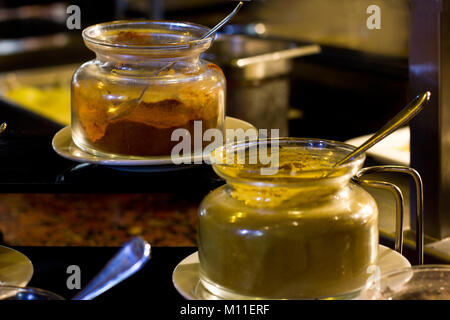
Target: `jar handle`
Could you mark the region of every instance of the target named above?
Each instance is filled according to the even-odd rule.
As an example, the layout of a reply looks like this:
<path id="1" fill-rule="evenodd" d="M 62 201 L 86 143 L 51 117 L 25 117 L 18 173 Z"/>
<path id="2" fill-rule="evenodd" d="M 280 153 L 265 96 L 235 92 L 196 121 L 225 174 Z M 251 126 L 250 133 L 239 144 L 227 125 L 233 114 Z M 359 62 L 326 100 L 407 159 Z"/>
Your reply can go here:
<path id="1" fill-rule="evenodd" d="M 403 231 L 404 209 L 404 197 L 399 187 L 391 183 L 383 181 L 372 181 L 360 179 L 364 174 L 392 172 L 397 173 L 405 173 L 412 177 L 415 183 L 416 195 L 416 242 L 417 258 L 419 266 L 423 264 L 424 254 L 423 250 L 424 242 L 424 230 L 423 226 L 424 222 L 423 215 L 423 185 L 422 180 L 418 172 L 415 169 L 405 166 L 385 165 L 383 166 L 374 166 L 361 169 L 352 179 L 354 182 L 363 186 L 367 186 L 391 191 L 394 194 L 396 202 L 396 221 L 395 244 L 395 250 L 402 254 L 403 250 Z"/>

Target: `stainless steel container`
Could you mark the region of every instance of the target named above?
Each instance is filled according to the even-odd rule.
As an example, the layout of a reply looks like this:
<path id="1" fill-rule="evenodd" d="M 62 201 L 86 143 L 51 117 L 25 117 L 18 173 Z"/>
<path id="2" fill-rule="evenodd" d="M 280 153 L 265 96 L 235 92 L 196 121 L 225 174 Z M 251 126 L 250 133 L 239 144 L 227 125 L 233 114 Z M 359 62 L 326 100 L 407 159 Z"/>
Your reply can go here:
<path id="1" fill-rule="evenodd" d="M 219 34 L 212 48 L 204 55 L 205 59 L 213 61 L 223 68 L 227 81 L 227 114 L 250 122 L 258 128 L 269 129 L 280 129 L 279 136 L 288 136 L 288 130 L 287 111 L 289 107 L 290 84 L 289 75 L 292 69 L 292 58 L 319 53 L 321 48 L 317 45 L 310 45 L 300 46 L 294 42 L 276 39 L 253 37 L 245 35 L 235 35 Z"/>

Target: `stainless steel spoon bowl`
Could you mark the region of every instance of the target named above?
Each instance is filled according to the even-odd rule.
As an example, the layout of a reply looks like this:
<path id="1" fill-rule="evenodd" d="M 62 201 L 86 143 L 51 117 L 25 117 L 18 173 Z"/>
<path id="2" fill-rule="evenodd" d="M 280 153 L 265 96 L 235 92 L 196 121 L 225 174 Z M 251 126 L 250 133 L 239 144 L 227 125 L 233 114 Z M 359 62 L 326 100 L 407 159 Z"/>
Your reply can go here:
<path id="1" fill-rule="evenodd" d="M 123 245 L 119 252 L 114 256 L 94 279 L 89 282 L 87 286 L 76 295 L 72 300 L 91 300 L 114 286 L 140 270 L 150 258 L 150 252 L 151 248 L 149 243 L 138 237 L 134 237 Z M 0 300 L 65 300 L 61 296 L 45 290 L 29 287 L 21 287 L 8 283 L 0 285 Z"/>
<path id="2" fill-rule="evenodd" d="M 121 249 L 107 264 L 94 279 L 89 282 L 87 286 L 76 295 L 72 300 L 91 300 L 130 276 L 140 270 L 150 258 L 151 245 L 140 237 L 134 237 L 123 245 Z"/>

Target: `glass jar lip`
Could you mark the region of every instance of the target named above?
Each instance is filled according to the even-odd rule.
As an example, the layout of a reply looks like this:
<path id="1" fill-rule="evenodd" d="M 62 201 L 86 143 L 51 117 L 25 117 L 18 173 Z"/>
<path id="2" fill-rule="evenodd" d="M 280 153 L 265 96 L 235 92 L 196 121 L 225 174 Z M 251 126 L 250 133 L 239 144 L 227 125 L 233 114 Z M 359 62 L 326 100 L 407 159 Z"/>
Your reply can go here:
<path id="1" fill-rule="evenodd" d="M 438 264 L 428 264 L 426 265 L 416 265 L 399 269 L 394 270 L 382 275 L 380 279 L 381 280 L 387 279 L 393 277 L 408 273 L 419 273 L 436 272 L 434 271 L 450 273 L 450 265 Z"/>
<path id="2" fill-rule="evenodd" d="M 115 48 L 147 50 L 190 49 L 211 43 L 215 36 L 215 33 L 204 39 L 200 39 L 201 36 L 209 32 L 210 28 L 202 25 L 189 22 L 166 20 L 118 20 L 114 21 L 101 23 L 89 26 L 82 31 L 82 35 L 84 40 L 90 43 L 111 48 Z M 186 35 L 186 32 L 195 32 L 198 39 L 181 42 L 173 42 L 149 44 L 135 44 L 115 43 L 99 37 L 102 33 L 113 30 L 122 31 L 130 30 L 132 28 L 145 30 L 145 27 L 160 27 L 160 30 L 166 30 L 176 34 L 175 31 L 179 30 L 180 35 Z M 181 30 L 185 30 L 183 34 Z"/>
<path id="3" fill-rule="evenodd" d="M 304 138 L 286 137 L 284 138 L 274 138 L 253 140 L 244 142 L 239 142 L 229 143 L 215 149 L 212 154 L 214 171 L 220 176 L 232 182 L 243 182 L 253 184 L 258 184 L 258 181 L 265 185 L 269 184 L 274 186 L 284 184 L 279 182 L 272 182 L 271 176 L 261 176 L 257 174 L 254 179 L 244 178 L 241 177 L 237 178 L 227 176 L 224 169 L 235 164 L 220 163 L 223 158 L 224 151 L 226 155 L 230 149 L 234 153 L 236 149 L 248 147 L 255 144 L 270 143 L 276 140 L 280 146 L 292 145 L 324 148 L 333 148 L 338 150 L 351 152 L 355 150 L 355 146 L 345 143 L 332 140 L 311 138 Z M 357 157 L 341 165 L 335 167 L 331 167 L 330 174 L 323 176 L 324 168 L 316 169 L 311 169 L 301 170 L 301 174 L 305 176 L 299 179 L 299 175 L 291 174 L 293 181 L 298 182 L 304 181 L 314 182 L 328 180 L 338 178 L 355 174 L 357 169 L 361 167 L 364 162 L 366 157 L 365 152 Z M 256 172 L 253 170 L 246 170 L 242 170 L 249 173 Z M 342 174 L 331 174 L 340 172 Z M 217 155 L 222 153 L 222 157 Z"/>

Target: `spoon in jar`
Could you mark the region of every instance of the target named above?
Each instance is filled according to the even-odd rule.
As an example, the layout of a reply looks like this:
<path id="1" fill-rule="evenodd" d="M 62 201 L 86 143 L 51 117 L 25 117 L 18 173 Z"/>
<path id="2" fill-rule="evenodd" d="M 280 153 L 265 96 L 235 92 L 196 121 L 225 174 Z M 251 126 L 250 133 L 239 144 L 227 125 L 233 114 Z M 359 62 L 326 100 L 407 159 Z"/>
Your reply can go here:
<path id="1" fill-rule="evenodd" d="M 122 116 L 127 114 L 135 107 L 140 104 L 142 100 L 145 93 L 151 85 L 147 84 L 137 98 L 129 100 L 125 102 L 120 104 L 116 107 L 112 108 L 108 111 L 108 120 L 112 120 L 118 117 L 118 116 Z M 205 39 L 209 37 L 214 34 L 236 15 L 239 10 L 243 5 L 243 1 L 240 1 L 233 11 L 228 15 L 209 31 L 204 35 L 199 38 L 199 40 Z M 174 65 L 177 61 L 172 61 L 166 65 L 155 72 L 155 75 L 157 75 L 161 72 L 169 68 Z"/>
<path id="2" fill-rule="evenodd" d="M 234 17 L 241 7 L 242 7 L 243 3 L 242 1 L 238 3 L 238 4 L 233 11 L 208 32 L 206 34 L 199 38 L 199 40 L 205 39 L 209 37 L 215 33 L 227 23 L 233 17 Z M 171 67 L 176 62 L 174 61 L 159 69 L 156 73 L 157 74 L 166 69 Z"/>
<path id="3" fill-rule="evenodd" d="M 419 113 L 422 109 L 425 104 L 429 101 L 431 95 L 432 94 L 428 91 L 420 95 L 419 95 L 405 107 L 393 118 L 380 129 L 360 146 L 352 152 L 342 159 L 336 163 L 333 167 L 339 166 L 349 161 L 358 156 L 366 151 L 374 145 L 382 140 L 399 128 L 403 125 L 407 123 Z M 330 174 L 333 171 L 329 171 Z"/>

